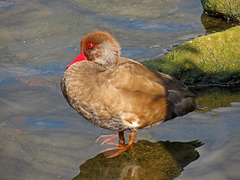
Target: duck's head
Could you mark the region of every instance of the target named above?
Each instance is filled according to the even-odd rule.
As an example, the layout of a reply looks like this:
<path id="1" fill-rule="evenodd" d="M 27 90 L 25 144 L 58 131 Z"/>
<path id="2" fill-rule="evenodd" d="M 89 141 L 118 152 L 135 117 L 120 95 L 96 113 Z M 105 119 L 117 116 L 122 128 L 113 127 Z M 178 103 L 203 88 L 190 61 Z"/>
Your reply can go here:
<path id="1" fill-rule="evenodd" d="M 68 67 L 76 62 L 83 60 L 93 61 L 94 62 L 99 66 L 104 69 L 109 69 L 114 68 L 120 55 L 120 47 L 118 43 L 115 39 L 114 37 L 107 33 L 105 32 L 97 31 L 95 32 L 87 34 L 82 40 L 81 43 L 81 49 L 82 51 L 76 59 L 76 60 L 67 66 Z"/>

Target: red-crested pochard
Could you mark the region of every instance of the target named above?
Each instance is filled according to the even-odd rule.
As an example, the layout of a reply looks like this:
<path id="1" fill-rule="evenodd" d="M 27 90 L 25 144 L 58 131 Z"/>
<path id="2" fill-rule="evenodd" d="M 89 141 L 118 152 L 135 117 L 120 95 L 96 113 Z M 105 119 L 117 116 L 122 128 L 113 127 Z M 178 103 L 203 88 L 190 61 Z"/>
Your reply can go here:
<path id="1" fill-rule="evenodd" d="M 97 126 L 111 130 L 118 131 L 119 139 L 119 146 L 105 150 L 104 152 L 111 151 L 117 152 L 107 158 L 116 157 L 133 144 L 137 129 L 150 128 L 167 120 L 175 118 L 177 116 L 182 116 L 194 110 L 199 107 L 194 100 L 195 94 L 189 91 L 188 88 L 175 78 L 169 75 L 164 74 L 160 72 L 153 71 L 141 64 L 133 60 L 126 58 L 120 56 L 120 46 L 113 36 L 105 32 L 97 31 L 86 35 L 81 42 L 81 52 L 74 62 L 68 65 L 61 82 L 61 87 L 63 94 L 70 106 L 89 121 Z M 124 134 L 123 130 L 132 130 L 129 134 L 130 139 L 129 143 L 125 146 Z M 107 143 L 113 138 L 109 137 L 103 143 Z"/>

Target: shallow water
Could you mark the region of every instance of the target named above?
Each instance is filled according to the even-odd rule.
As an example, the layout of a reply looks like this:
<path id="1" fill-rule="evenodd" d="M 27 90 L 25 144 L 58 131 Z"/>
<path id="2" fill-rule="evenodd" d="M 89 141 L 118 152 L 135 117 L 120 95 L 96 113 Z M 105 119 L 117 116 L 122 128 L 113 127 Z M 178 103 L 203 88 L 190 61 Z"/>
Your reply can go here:
<path id="1" fill-rule="evenodd" d="M 72 0 L 68 1 L 58 0 L 49 1 L 45 0 L 9 0 L 0 2 L 0 115 L 0 179 L 42 179 L 46 180 L 61 179 L 84 178 L 79 170 L 80 166 L 96 177 L 98 172 L 92 170 L 87 163 L 96 161 L 99 165 L 106 161 L 104 157 L 98 154 L 101 149 L 100 145 L 95 143 L 95 139 L 102 134 L 109 134 L 113 132 L 96 127 L 85 120 L 69 107 L 62 95 L 59 87 L 60 79 L 66 65 L 74 59 L 79 52 L 80 39 L 89 32 L 99 29 L 108 31 L 115 35 L 122 46 L 122 55 L 140 61 L 147 60 L 161 56 L 175 45 L 207 33 L 201 22 L 202 7 L 198 0 L 158 1 L 146 1 L 142 4 L 138 3 L 137 10 L 133 4 L 127 4 L 129 11 L 123 11 L 124 5 L 119 6 L 119 11 L 114 10 L 117 3 L 110 3 L 106 0 L 99 6 L 96 1 Z M 168 160 L 176 162 L 166 165 L 160 165 L 174 171 L 167 171 L 168 178 L 187 179 L 239 179 L 240 175 L 238 169 L 240 161 L 239 146 L 240 93 L 238 88 L 213 89 L 208 88 L 194 91 L 199 95 L 198 99 L 199 104 L 207 109 L 206 113 L 194 112 L 148 130 L 141 130 L 137 132 L 136 142 L 135 146 L 139 156 L 133 167 L 132 160 L 120 162 L 128 163 L 128 167 L 141 168 L 145 165 L 141 163 L 145 151 L 139 150 L 147 148 L 140 143 L 145 143 L 154 150 L 157 142 L 163 145 L 165 140 L 170 141 L 170 146 L 174 149 L 179 147 L 173 142 L 178 141 L 187 150 L 186 144 L 191 141 L 198 140 L 205 144 L 197 148 L 197 153 L 187 161 L 182 160 L 179 167 L 179 161 L 173 159 L 181 155 L 172 154 L 167 151 Z M 127 169 L 123 169 L 119 174 L 125 174 Z M 107 163 L 116 164 L 113 160 Z M 132 153 L 126 152 L 123 156 L 127 155 Z M 113 179 L 112 175 L 106 179 Z M 162 169 L 160 174 L 166 172 Z M 214 103 L 209 103 L 210 99 Z M 152 163 L 153 166 L 158 164 Z"/>

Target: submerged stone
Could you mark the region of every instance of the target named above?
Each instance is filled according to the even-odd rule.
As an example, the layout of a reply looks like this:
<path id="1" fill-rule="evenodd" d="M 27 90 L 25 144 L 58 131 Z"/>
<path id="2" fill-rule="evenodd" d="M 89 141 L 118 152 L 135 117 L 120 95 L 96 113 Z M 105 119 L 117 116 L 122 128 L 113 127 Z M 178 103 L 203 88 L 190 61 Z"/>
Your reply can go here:
<path id="1" fill-rule="evenodd" d="M 230 20 L 236 21 L 240 22 L 240 1 L 238 0 L 201 0 L 202 5 L 204 10 L 209 14 L 213 16 L 223 17 L 225 19 L 229 21 Z"/>
<path id="2" fill-rule="evenodd" d="M 240 75 L 240 26 L 236 26 L 228 30 L 200 37 L 191 41 L 181 44 L 171 51 L 165 56 L 159 59 L 147 62 L 144 64 L 151 69 L 163 72 L 176 77 L 186 84 L 189 85 L 199 85 L 220 84 L 224 85 L 231 84 L 235 84 L 239 83 Z"/>

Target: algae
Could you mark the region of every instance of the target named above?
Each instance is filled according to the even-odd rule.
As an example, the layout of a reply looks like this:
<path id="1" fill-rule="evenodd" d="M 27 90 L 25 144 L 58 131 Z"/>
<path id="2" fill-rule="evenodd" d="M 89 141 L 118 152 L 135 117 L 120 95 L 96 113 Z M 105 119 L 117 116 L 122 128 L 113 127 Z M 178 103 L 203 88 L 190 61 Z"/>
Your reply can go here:
<path id="1" fill-rule="evenodd" d="M 220 32 L 200 37 L 188 42 L 186 42 L 178 46 L 163 57 L 152 61 L 146 62 L 144 64 L 151 69 L 159 71 L 174 76 L 179 79 L 184 83 L 188 85 L 201 85 L 220 84 L 224 85 L 229 84 L 235 84 L 239 83 L 240 75 L 240 26 L 236 26 L 223 32 Z"/>

